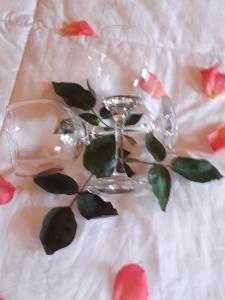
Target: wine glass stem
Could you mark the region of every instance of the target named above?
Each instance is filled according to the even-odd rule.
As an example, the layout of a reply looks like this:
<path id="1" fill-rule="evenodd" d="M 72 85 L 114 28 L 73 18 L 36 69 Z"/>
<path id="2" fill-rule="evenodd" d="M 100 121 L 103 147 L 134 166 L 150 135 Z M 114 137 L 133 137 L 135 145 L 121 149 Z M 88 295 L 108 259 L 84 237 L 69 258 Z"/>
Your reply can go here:
<path id="1" fill-rule="evenodd" d="M 123 114 L 115 114 L 117 115 L 113 115 L 114 124 L 115 136 L 116 147 L 115 156 L 115 160 L 116 162 L 114 171 L 112 175 L 115 176 L 119 175 L 124 174 L 126 175 L 124 163 L 123 146 L 123 141 L 124 127 L 126 116 Z"/>

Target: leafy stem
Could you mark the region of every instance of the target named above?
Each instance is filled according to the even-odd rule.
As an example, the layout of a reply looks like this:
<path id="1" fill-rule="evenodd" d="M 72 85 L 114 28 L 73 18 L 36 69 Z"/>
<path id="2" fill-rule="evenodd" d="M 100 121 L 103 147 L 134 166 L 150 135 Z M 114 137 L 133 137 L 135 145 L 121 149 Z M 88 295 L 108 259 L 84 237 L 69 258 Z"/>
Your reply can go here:
<path id="1" fill-rule="evenodd" d="M 156 163 L 152 162 L 144 161 L 134 158 L 130 158 L 126 159 L 127 162 L 134 163 L 139 163 L 143 164 L 150 165 L 154 166 Z M 169 168 L 171 168 L 171 166 L 166 164 L 161 164 Z"/>
<path id="2" fill-rule="evenodd" d="M 79 192 L 83 192 L 85 188 L 91 179 L 94 174 L 92 172 L 90 175 L 86 180 L 82 186 Z M 70 205 L 68 206 L 71 207 L 72 207 L 77 199 L 79 193 L 77 193 L 73 199 Z"/>
<path id="3" fill-rule="evenodd" d="M 93 113 L 103 125 L 107 126 L 106 127 L 111 129 L 111 127 L 104 122 L 102 118 L 100 118 L 98 114 L 97 114 L 93 108 L 91 108 L 91 110 Z"/>
<path id="4" fill-rule="evenodd" d="M 66 209 L 70 209 L 77 199 L 77 207 L 87 219 L 90 218 L 90 205 L 94 212 L 91 216 L 101 216 L 105 215 L 105 210 L 96 213 L 96 207 L 104 207 L 105 203 L 103 200 L 99 200 L 97 195 L 92 194 L 87 191 L 83 191 L 93 174 L 97 177 L 104 177 L 111 176 L 113 168 L 115 164 L 115 133 L 105 120 L 113 117 L 105 107 L 101 108 L 99 113 L 96 113 L 95 106 L 97 97 L 95 92 L 87 79 L 87 84 L 88 90 L 76 83 L 66 82 L 53 82 L 53 87 L 57 95 L 61 97 L 67 105 L 86 111 L 78 116 L 90 124 L 96 126 L 102 125 L 101 130 L 106 131 L 104 134 L 96 133 L 85 149 L 83 160 L 84 167 L 92 173 L 83 186 L 80 191 L 76 182 L 72 179 L 62 174 L 42 174 L 34 179 L 38 185 L 47 191 L 57 194 L 62 194 L 75 195 L 71 205 Z M 136 163 L 149 165 L 148 180 L 152 188 L 153 192 L 158 199 L 162 210 L 165 211 L 169 200 L 171 185 L 171 181 L 169 169 L 178 174 L 191 181 L 198 182 L 207 182 L 212 180 L 219 179 L 223 177 L 217 169 L 209 162 L 203 159 L 195 159 L 187 157 L 176 157 L 171 160 L 170 165 L 164 164 L 167 154 L 166 150 L 163 144 L 155 137 L 154 132 L 148 131 L 145 135 L 145 143 L 146 149 L 154 160 L 153 162 L 128 157 L 128 153 L 125 157 L 125 163 L 126 171 L 132 175 L 133 171 L 127 163 Z M 136 131 L 128 125 L 136 125 L 143 115 L 133 113 L 128 117 L 125 124 L 126 128 L 126 133 Z M 67 120 L 65 120 L 65 129 L 62 122 L 57 130 L 64 129 L 63 134 L 72 132 Z M 132 145 L 138 144 L 132 136 L 125 135 L 126 140 Z M 110 211 L 110 216 L 118 212 L 113 211 L 111 206 Z M 81 201 L 82 196 L 87 202 Z M 93 197 L 94 195 L 95 203 L 93 203 Z M 51 183 L 56 181 L 56 184 Z"/>

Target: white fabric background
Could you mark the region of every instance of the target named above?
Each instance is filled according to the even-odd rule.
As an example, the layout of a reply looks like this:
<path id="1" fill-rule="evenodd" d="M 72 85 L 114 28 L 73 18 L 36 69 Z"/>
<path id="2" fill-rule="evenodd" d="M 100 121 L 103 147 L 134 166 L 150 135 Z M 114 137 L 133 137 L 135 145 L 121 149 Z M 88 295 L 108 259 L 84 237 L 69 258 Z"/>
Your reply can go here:
<path id="1" fill-rule="evenodd" d="M 119 212 L 120 217 L 88 221 L 76 214 L 78 229 L 74 242 L 68 247 L 57 252 L 52 256 L 46 256 L 38 238 L 42 220 L 49 208 L 71 202 L 71 197 L 49 195 L 33 184 L 32 180 L 17 178 L 10 172 L 6 144 L 1 142 L 0 168 L 2 173 L 17 186 L 16 196 L 10 204 L 0 207 L 0 294 L 7 300 L 110 300 L 114 275 L 122 265 L 132 262 L 140 263 L 146 270 L 152 300 L 225 300 L 225 217 L 225 179 L 204 184 L 192 183 L 176 175 L 173 176 L 171 195 L 166 214 L 160 211 L 158 203 L 150 191 L 141 197 L 130 196 L 106 198 L 112 201 Z M 176 153 L 208 158 L 225 175 L 224 151 L 217 154 L 212 154 L 206 140 L 207 134 L 219 123 L 224 122 L 225 97 L 221 96 L 215 101 L 210 101 L 202 94 L 200 86 L 198 68 L 207 67 L 216 63 L 221 64 L 221 71 L 225 73 L 225 37 L 224 33 L 225 15 L 225 2 L 213 0 L 168 1 L 158 0 L 86 0 L 82 1 L 72 0 L 57 1 L 51 0 L 0 1 L 0 99 L 1 103 L 0 110 L 2 122 L 6 103 L 16 101 L 43 98 L 56 99 L 49 81 L 72 81 L 84 84 L 86 79 L 84 50 L 87 44 L 87 38 L 63 37 L 58 33 L 63 21 L 86 19 L 96 32 L 103 26 L 117 24 L 134 24 L 140 26 L 148 33 L 151 40 L 152 70 L 159 77 L 172 99 L 177 115 L 180 134 Z M 82 183 L 87 174 L 78 161 L 68 172 Z"/>

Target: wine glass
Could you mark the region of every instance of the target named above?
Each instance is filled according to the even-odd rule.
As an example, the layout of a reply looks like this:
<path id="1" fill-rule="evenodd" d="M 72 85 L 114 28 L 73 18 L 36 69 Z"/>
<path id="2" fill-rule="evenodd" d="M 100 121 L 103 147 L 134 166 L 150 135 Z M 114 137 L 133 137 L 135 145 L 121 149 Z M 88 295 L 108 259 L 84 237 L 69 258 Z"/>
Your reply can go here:
<path id="1" fill-rule="evenodd" d="M 150 53 L 149 44 L 150 44 L 146 34 L 138 28 L 134 27 L 116 25 L 105 28 L 101 30 L 99 35 L 92 38 L 88 48 L 88 67 L 89 69 L 88 80 L 91 86 L 95 90 L 99 102 L 104 104 L 107 110 L 111 112 L 114 123 L 114 128 L 116 145 L 115 158 L 115 168 L 111 176 L 94 180 L 88 188 L 91 192 L 118 193 L 125 193 L 134 191 L 140 188 L 142 183 L 141 181 L 128 178 L 125 171 L 123 155 L 123 142 L 124 128 L 127 117 L 134 111 L 138 104 L 143 102 L 146 97 L 150 97 L 140 87 L 139 80 L 148 73 L 148 65 Z"/>
<path id="2" fill-rule="evenodd" d="M 63 102 L 45 99 L 35 100 L 24 101 L 12 104 L 7 107 L 4 125 L 4 129 L 7 133 L 12 162 L 16 175 L 21 176 L 33 176 L 43 171 L 48 170 L 58 171 L 63 169 L 65 164 L 68 159 L 73 159 L 77 154 L 80 143 L 84 141 L 85 137 L 84 130 L 70 108 L 66 106 Z"/>

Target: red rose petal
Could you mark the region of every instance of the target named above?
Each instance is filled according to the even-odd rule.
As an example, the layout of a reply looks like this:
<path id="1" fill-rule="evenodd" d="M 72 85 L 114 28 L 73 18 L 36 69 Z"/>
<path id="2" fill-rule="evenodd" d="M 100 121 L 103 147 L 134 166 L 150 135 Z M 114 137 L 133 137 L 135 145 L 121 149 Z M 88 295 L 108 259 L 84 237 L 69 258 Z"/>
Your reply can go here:
<path id="1" fill-rule="evenodd" d="M 113 300 L 147 300 L 148 298 L 147 276 L 143 268 L 140 266 L 136 264 L 129 264 L 125 266 L 117 273 L 114 283 L 113 290 Z"/>
<path id="2" fill-rule="evenodd" d="M 211 98 L 214 98 L 221 94 L 225 92 L 225 74 L 219 73 L 217 74 L 216 74 L 214 87 L 212 92 L 212 96 L 214 96 Z"/>
<path id="3" fill-rule="evenodd" d="M 3 205 L 8 203 L 13 198 L 15 190 L 16 190 L 14 186 L 9 182 L 5 180 L 1 175 L 0 178 L 0 205 Z"/>
<path id="4" fill-rule="evenodd" d="M 85 36 L 91 36 L 95 34 L 93 30 L 90 26 L 86 21 L 82 20 L 83 21 L 74 21 L 67 23 L 66 22 L 61 30 L 61 31 L 64 35 Z"/>
<path id="5" fill-rule="evenodd" d="M 218 74 L 219 66 L 217 65 L 215 65 L 211 67 L 206 69 L 201 69 L 200 71 L 202 82 L 202 87 L 203 91 L 206 95 L 210 97 L 212 96 L 212 92 L 215 84 L 215 79 L 217 72 Z"/>
<path id="6" fill-rule="evenodd" d="M 214 99 L 220 94 L 225 92 L 225 74 L 219 73 L 218 74 L 219 69 L 219 65 L 215 65 L 207 69 L 204 69 L 200 70 L 202 81 L 202 87 L 203 91 L 206 95 L 212 99 Z"/>
<path id="7" fill-rule="evenodd" d="M 221 124 L 221 125 L 217 127 L 217 129 L 208 135 L 208 140 L 213 152 L 216 152 L 220 150 L 225 149 L 225 124 Z"/>
<path id="8" fill-rule="evenodd" d="M 151 97 L 156 98 L 160 98 L 165 95 L 166 95 L 164 88 L 158 78 L 153 73 L 147 72 L 143 72 L 142 77 L 139 81 L 139 85 L 143 91 L 144 90 L 147 93 L 151 95 Z"/>

